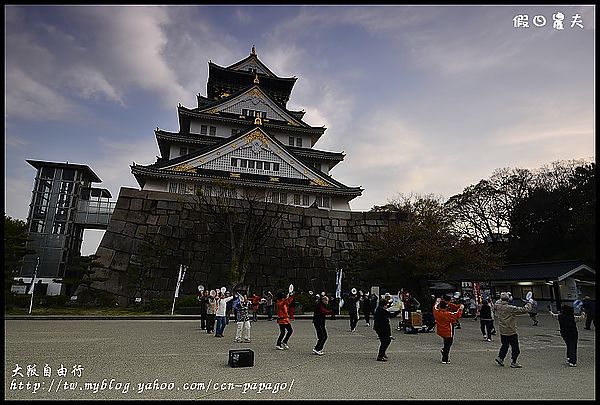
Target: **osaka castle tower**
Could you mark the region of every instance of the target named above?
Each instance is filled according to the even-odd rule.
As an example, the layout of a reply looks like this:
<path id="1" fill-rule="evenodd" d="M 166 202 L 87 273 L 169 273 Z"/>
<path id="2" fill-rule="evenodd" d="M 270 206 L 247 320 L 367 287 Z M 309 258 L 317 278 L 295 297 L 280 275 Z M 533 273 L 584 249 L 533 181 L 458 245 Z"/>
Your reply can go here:
<path id="1" fill-rule="evenodd" d="M 302 207 L 316 207 L 324 209 L 350 211 L 349 201 L 363 193 L 361 187 L 349 187 L 332 178 L 329 173 L 344 157 L 343 152 L 333 152 L 316 149 L 314 145 L 325 132 L 325 127 L 313 127 L 303 121 L 304 111 L 287 110 L 287 103 L 297 77 L 279 77 L 260 61 L 253 45 L 249 56 L 227 67 L 220 66 L 209 61 L 207 97 L 197 94 L 197 108 L 178 107 L 179 132 L 170 132 L 156 128 L 155 135 L 161 155 L 154 164 L 140 165 L 133 163 L 131 170 L 142 190 L 150 190 L 193 195 L 199 188 L 214 193 L 215 187 L 225 181 L 233 187 L 227 187 L 230 198 L 250 194 L 263 201 Z"/>

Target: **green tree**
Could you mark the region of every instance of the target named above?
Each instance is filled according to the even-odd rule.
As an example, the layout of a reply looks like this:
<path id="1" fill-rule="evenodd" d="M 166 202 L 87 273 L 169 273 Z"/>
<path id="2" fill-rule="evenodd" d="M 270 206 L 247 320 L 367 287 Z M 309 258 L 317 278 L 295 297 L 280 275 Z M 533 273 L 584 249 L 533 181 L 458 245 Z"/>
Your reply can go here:
<path id="1" fill-rule="evenodd" d="M 26 244 L 28 240 L 28 230 L 27 223 L 22 220 L 13 218 L 5 214 L 4 243 L 4 259 L 5 265 L 4 280 L 4 289 L 5 297 L 11 294 L 11 288 L 14 282 L 14 278 L 18 276 L 22 260 L 25 255 L 35 253 L 32 249 L 27 249 Z"/>
<path id="2" fill-rule="evenodd" d="M 367 243 L 367 248 L 357 253 L 358 268 L 353 269 L 353 275 L 393 288 L 400 287 L 417 290 L 424 279 L 431 278 L 444 279 L 452 273 L 466 270 L 482 274 L 501 265 L 501 257 L 491 252 L 485 244 L 465 235 L 459 234 L 453 226 L 452 219 L 440 199 L 430 195 L 422 196 L 416 195 L 406 196 L 400 195 L 397 199 L 387 204 L 387 208 L 375 207 L 379 211 L 385 210 L 399 213 L 403 219 L 396 224 L 391 224 L 389 230 L 370 238 Z"/>
<path id="3" fill-rule="evenodd" d="M 545 167 L 540 171 L 538 180 L 527 197 L 517 206 L 511 218 L 513 229 L 509 242 L 509 258 L 512 262 L 578 259 L 584 260 L 588 264 L 595 268 L 595 163 L 567 162 L 562 164 L 555 162 L 551 168 Z"/>

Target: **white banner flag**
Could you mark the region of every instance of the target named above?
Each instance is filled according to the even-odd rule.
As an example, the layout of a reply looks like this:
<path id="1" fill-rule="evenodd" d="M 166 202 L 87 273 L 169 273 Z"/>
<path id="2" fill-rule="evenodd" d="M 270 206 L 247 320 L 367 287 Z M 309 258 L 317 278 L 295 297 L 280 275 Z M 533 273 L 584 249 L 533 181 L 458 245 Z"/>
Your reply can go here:
<path id="1" fill-rule="evenodd" d="M 39 262 L 39 256 L 37 259 L 36 265 L 32 279 L 29 287 L 28 294 L 32 295 L 34 291 L 36 280 L 37 282 L 37 274 Z"/>
<path id="2" fill-rule="evenodd" d="M 178 297 L 179 293 L 180 286 L 184 279 L 187 266 L 180 265 L 180 268 L 177 283 L 175 293 L 175 297 Z"/>
<path id="3" fill-rule="evenodd" d="M 342 278 L 342 269 L 340 269 L 336 274 L 336 298 L 341 298 Z"/>

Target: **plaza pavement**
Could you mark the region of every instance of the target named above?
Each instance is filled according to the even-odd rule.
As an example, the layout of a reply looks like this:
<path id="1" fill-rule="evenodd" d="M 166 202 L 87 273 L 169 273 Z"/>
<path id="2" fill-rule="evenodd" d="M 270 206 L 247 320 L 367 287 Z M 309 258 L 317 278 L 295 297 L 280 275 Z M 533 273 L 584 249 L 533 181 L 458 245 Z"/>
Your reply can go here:
<path id="1" fill-rule="evenodd" d="M 168 400 L 185 399 L 218 400 L 225 399 L 398 399 L 595 399 L 595 330 L 587 331 L 579 324 L 578 366 L 570 369 L 565 362 L 565 347 L 558 330 L 558 322 L 545 315 L 539 315 L 540 325 L 534 328 L 528 316 L 520 316 L 518 322 L 522 369 L 513 369 L 496 365 L 494 361 L 499 348 L 499 335 L 490 343 L 482 340 L 478 322 L 471 318 L 461 319 L 462 329 L 458 330 L 450 354 L 451 364 L 440 364 L 442 339 L 433 332 L 409 336 L 393 329 L 394 340 L 388 350 L 389 362 L 375 361 L 379 342 L 373 330 L 360 318 L 356 333 L 350 333 L 348 318 L 327 320 L 328 339 L 322 356 L 312 355 L 312 349 L 317 339 L 310 319 L 298 319 L 293 322 L 294 332 L 289 342 L 290 350 L 276 351 L 275 342 L 279 331 L 275 322 L 262 319 L 251 325 L 252 343 L 233 343 L 236 323 L 230 322 L 221 339 L 200 330 L 199 321 L 179 318 L 102 320 L 58 319 L 5 319 L 5 399 L 123 399 L 164 399 Z M 255 366 L 247 368 L 231 368 L 227 365 L 228 351 L 235 348 L 252 348 L 255 353 Z M 27 374 L 28 367 L 33 365 L 38 376 Z M 66 376 L 57 375 L 62 363 L 67 372 Z M 13 376 L 17 363 L 23 376 Z M 46 363 L 50 369 L 49 377 L 43 374 Z M 395 317 L 391 326 L 398 325 Z"/>

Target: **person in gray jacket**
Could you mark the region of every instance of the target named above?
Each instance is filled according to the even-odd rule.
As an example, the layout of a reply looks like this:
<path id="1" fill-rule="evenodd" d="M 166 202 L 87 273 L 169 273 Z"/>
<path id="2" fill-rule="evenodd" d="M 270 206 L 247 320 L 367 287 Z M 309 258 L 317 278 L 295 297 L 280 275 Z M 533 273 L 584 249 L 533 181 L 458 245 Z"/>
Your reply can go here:
<path id="1" fill-rule="evenodd" d="M 498 365 L 504 366 L 504 359 L 508 352 L 509 344 L 511 349 L 511 368 L 519 368 L 523 367 L 517 361 L 520 352 L 518 342 L 517 328 L 515 319 L 516 315 L 528 314 L 531 310 L 532 306 L 531 300 L 526 303 L 524 307 L 518 307 L 510 304 L 512 297 L 509 292 L 502 292 L 499 299 L 495 304 L 495 317 L 498 322 L 498 328 L 500 333 L 501 345 L 498 356 L 495 360 Z"/>

